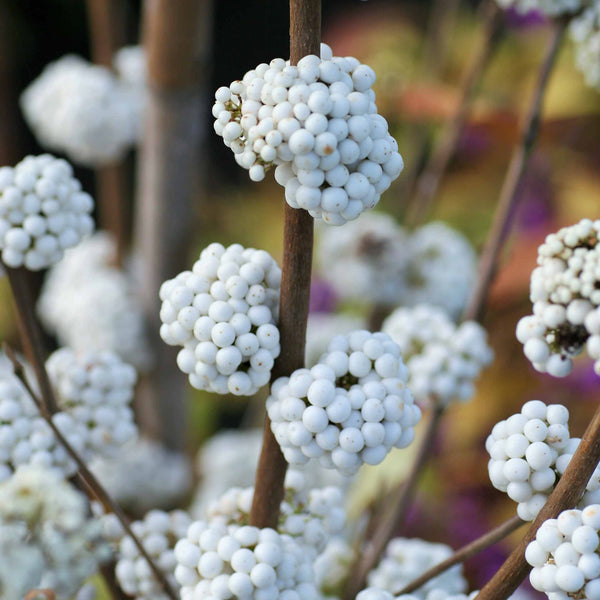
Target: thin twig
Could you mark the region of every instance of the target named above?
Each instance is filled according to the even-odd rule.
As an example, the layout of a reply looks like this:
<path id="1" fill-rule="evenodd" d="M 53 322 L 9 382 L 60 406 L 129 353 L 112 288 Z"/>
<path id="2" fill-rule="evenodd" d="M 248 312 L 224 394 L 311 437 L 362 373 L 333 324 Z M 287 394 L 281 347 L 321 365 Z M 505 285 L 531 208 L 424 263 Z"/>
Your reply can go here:
<path id="1" fill-rule="evenodd" d="M 525 559 L 525 551 L 527 546 L 535 537 L 537 530 L 545 520 L 557 517 L 561 511 L 575 507 L 579 502 L 588 482 L 600 460 L 600 408 L 598 408 L 567 468 L 544 506 L 520 542 L 490 581 L 483 588 L 477 596 L 477 600 L 503 600 L 509 597 L 516 589 L 527 575 L 531 569 Z"/>
<path id="2" fill-rule="evenodd" d="M 377 563 L 383 552 L 389 539 L 394 533 L 396 529 L 403 521 L 410 506 L 416 487 L 425 465 L 433 449 L 433 443 L 439 423 L 444 412 L 443 408 L 439 407 L 433 410 L 422 439 L 417 454 L 406 479 L 398 489 L 396 498 L 388 511 L 382 517 L 376 529 L 363 554 L 359 555 L 351 569 L 344 597 L 352 600 L 364 586 L 368 574 Z"/>
<path id="3" fill-rule="evenodd" d="M 286 204 L 284 210 L 284 242 L 279 323 L 281 352 L 274 367 L 272 378 L 288 375 L 304 365 L 304 353 L 309 303 L 314 228 L 313 217 L 303 210 L 294 209 Z M 263 436 L 263 443 L 256 474 L 255 491 L 249 520 L 250 524 L 259 527 L 277 527 L 280 505 L 284 495 L 284 482 L 287 465 L 280 448 L 272 433 L 268 416 L 266 415 Z M 320 53 L 321 30 L 321 0 L 290 0 L 290 62 L 295 65 L 304 55 Z"/>
<path id="4" fill-rule="evenodd" d="M 100 209 L 99 214 L 101 225 L 114 236 L 117 247 L 117 265 L 122 266 L 123 257 L 128 240 L 128 236 L 126 224 L 127 202 L 125 166 L 121 163 L 96 168 L 97 200 Z M 125 43 L 124 4 L 119 0 L 86 0 L 88 15 L 88 27 L 90 36 L 92 61 L 96 64 L 112 69 L 114 53 Z"/>
<path id="5" fill-rule="evenodd" d="M 551 39 L 538 76 L 531 103 L 521 130 L 520 141 L 513 154 L 501 191 L 491 230 L 479 262 L 477 282 L 476 287 L 465 312 L 464 320 L 480 319 L 486 302 L 489 290 L 497 269 L 501 250 L 514 219 L 517 204 L 520 198 L 519 191 L 523 177 L 528 167 L 539 129 L 544 95 L 569 21 L 563 18 L 554 24 Z"/>
<path id="6" fill-rule="evenodd" d="M 483 30 L 483 37 L 480 47 L 466 73 L 461 86 L 461 96 L 456 111 L 444 130 L 441 138 L 417 182 L 414 196 L 410 202 L 405 221 L 407 225 L 414 227 L 422 222 L 437 192 L 445 172 L 455 152 L 459 140 L 469 115 L 472 101 L 488 63 L 496 48 L 503 29 L 503 18 L 502 13 L 493 0 L 489 0 L 485 7 Z"/>
<path id="7" fill-rule="evenodd" d="M 42 411 L 53 413 L 58 409 L 55 396 L 44 366 L 47 355 L 42 340 L 42 335 L 39 323 L 35 315 L 35 302 L 30 285 L 30 274 L 24 267 L 14 269 L 3 265 L 4 270 L 7 274 L 11 288 L 17 317 L 17 323 L 24 352 L 34 371 L 44 402 Z"/>
<path id="8" fill-rule="evenodd" d="M 60 430 L 55 424 L 50 413 L 42 410 L 42 402 L 31 387 L 26 377 L 23 366 L 12 349 L 5 343 L 3 349 L 13 366 L 15 375 L 20 379 L 29 394 L 40 410 L 41 414 L 52 430 L 56 438 L 77 465 L 78 469 L 78 475 L 84 484 L 103 505 L 116 515 L 127 535 L 131 537 L 138 550 L 147 562 L 158 582 L 171 600 L 178 600 L 178 595 L 172 588 L 165 575 L 154 562 L 147 552 L 142 543 L 131 529 L 128 519 L 118 504 L 111 497 L 93 474 L 87 467 L 84 461 L 63 435 Z"/>
<path id="9" fill-rule="evenodd" d="M 502 540 L 526 523 L 516 515 L 497 527 L 461 548 L 445 560 L 430 569 L 414 580 L 397 593 L 397 596 L 410 593 L 420 588 L 426 583 L 435 577 L 443 573 L 453 566 L 463 562 L 482 551 L 492 546 Z"/>

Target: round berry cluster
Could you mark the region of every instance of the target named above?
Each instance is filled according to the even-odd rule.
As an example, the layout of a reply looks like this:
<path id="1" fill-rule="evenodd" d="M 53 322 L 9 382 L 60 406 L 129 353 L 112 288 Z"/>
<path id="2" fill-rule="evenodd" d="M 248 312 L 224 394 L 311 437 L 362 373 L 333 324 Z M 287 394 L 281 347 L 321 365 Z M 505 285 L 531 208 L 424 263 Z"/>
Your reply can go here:
<path id="1" fill-rule="evenodd" d="M 352 57 L 333 57 L 331 49 L 322 43 L 321 56 L 311 55 L 302 58 L 295 67 L 280 58 L 261 64 L 245 74 L 242 80 L 217 90 L 213 110 L 215 131 L 233 151 L 238 164 L 249 171 L 250 178 L 255 181 L 263 180 L 267 169 L 276 166 L 275 180 L 285 188 L 286 201 L 291 207 L 305 209 L 314 217 L 332 225 L 341 225 L 358 217 L 363 211 L 376 205 L 381 195 L 400 174 L 403 164 L 396 142 L 389 134 L 387 121 L 378 113 L 372 88 L 376 76 L 373 70 Z"/>
<path id="2" fill-rule="evenodd" d="M 65 477 L 69 477 L 77 471 L 76 465 L 59 442 L 49 425 L 40 415 L 33 401 L 16 376 L 9 374 L 0 378 L 0 481 L 7 480 L 20 465 L 28 465 L 56 472 Z M 87 431 L 84 425 L 65 412 L 58 412 L 51 419 L 74 449 L 80 453 L 86 451 Z"/>
<path id="3" fill-rule="evenodd" d="M 76 55 L 67 55 L 47 65 L 38 78 L 31 83 L 21 96 L 21 107 L 25 118 L 41 145 L 64 153 L 75 162 L 92 167 L 104 165 L 121 159 L 137 140 L 141 129 L 143 107 L 139 101 L 139 94 L 130 85 L 125 84 L 106 67 L 91 64 Z M 121 56 L 119 62 L 121 66 L 124 61 Z"/>
<path id="4" fill-rule="evenodd" d="M 197 598 L 244 598 L 250 600 L 313 600 L 318 597 L 314 582 L 311 555 L 291 537 L 269 528 L 261 529 L 249 526 L 226 525 L 221 522 L 209 523 L 198 520 L 189 526 L 186 537 L 178 542 L 175 548 L 175 554 L 178 564 L 174 573 L 181 586 L 181 600 L 190 600 Z"/>
<path id="5" fill-rule="evenodd" d="M 188 375 L 192 387 L 222 394 L 251 395 L 268 382 L 274 362 L 280 351 L 277 322 L 281 272 L 273 258 L 264 250 L 245 249 L 237 243 L 226 248 L 215 242 L 203 250 L 191 271 L 186 271 L 162 284 L 160 291 L 162 303 L 160 314 L 161 322 L 160 335 L 167 344 L 183 346 L 177 357 L 178 367 Z"/>
<path id="6" fill-rule="evenodd" d="M 97 458 L 90 463 L 89 467 L 112 497 L 131 514 L 140 515 L 153 508 L 165 508 L 179 505 L 186 497 L 192 487 L 193 479 L 192 468 L 189 458 L 185 454 L 168 449 L 160 443 L 147 438 L 138 438 L 124 445 L 115 456 Z"/>
<path id="7" fill-rule="evenodd" d="M 352 545 L 341 536 L 337 536 L 330 539 L 325 548 L 316 558 L 313 564 L 316 584 L 324 597 L 336 597 L 347 578 L 351 567 L 355 559 L 356 553 Z"/>
<path id="8" fill-rule="evenodd" d="M 92 232 L 94 225 L 91 215 L 94 203 L 90 195 L 82 191 L 80 182 L 73 177 L 72 167 L 64 160 L 47 155 L 27 156 L 14 167 L 0 167 L 0 248 L 2 260 L 8 267 L 17 268 L 22 266 L 35 271 L 47 268 L 61 259 L 65 250 L 79 243 L 81 239 Z"/>
<path id="9" fill-rule="evenodd" d="M 569 13 L 573 13 L 579 10 L 582 6 L 582 0 L 496 0 L 498 4 L 501 8 L 513 8 L 520 13 L 527 13 L 533 11 L 539 11 L 551 17 Z"/>
<path id="10" fill-rule="evenodd" d="M 469 241 L 461 234 L 441 222 L 430 223 L 409 234 L 389 216 L 381 213 L 372 213 L 342 228 L 328 228 L 322 231 L 318 248 L 318 258 L 323 278 L 330 284 L 341 299 L 385 305 L 415 306 L 421 304 L 430 304 L 442 307 L 454 318 L 458 317 L 464 308 L 475 277 L 476 255 Z"/>
<path id="11" fill-rule="evenodd" d="M 58 338 L 60 346 L 69 347 L 77 352 L 110 350 L 140 370 L 147 370 L 151 361 L 149 347 L 146 337 L 144 314 L 136 299 L 134 287 L 129 275 L 115 266 L 117 251 L 116 241 L 107 232 L 99 231 L 65 253 L 64 258 L 47 273 L 37 306 L 37 311 L 46 329 Z"/>
<path id="12" fill-rule="evenodd" d="M 394 596 L 388 591 L 375 587 L 370 587 L 363 590 L 358 593 L 355 600 L 394 600 Z"/>
<path id="13" fill-rule="evenodd" d="M 378 304 L 393 305 L 399 302 L 406 287 L 406 274 L 409 259 L 408 246 L 408 234 L 395 221 L 390 215 L 376 212 L 366 215 L 342 228 L 327 228 L 321 231 L 318 249 L 318 258 L 323 276 L 332 286 L 340 299 L 369 301 Z"/>
<path id="14" fill-rule="evenodd" d="M 384 556 L 377 567 L 369 573 L 367 580 L 368 585 L 388 591 L 395 595 L 407 585 L 426 571 L 444 560 L 453 554 L 453 549 L 444 544 L 427 542 L 421 539 L 393 538 L 387 545 Z M 453 594 L 465 592 L 468 584 L 462 573 L 462 565 L 458 564 L 424 584 L 418 591 L 413 593 L 417 598 L 422 599 L 435 588 L 439 588 Z"/>
<path id="15" fill-rule="evenodd" d="M 600 3 L 596 0 L 580 15 L 573 19 L 570 25 L 570 35 L 574 45 L 576 67 L 582 72 L 586 84 L 600 90 Z"/>
<path id="16" fill-rule="evenodd" d="M 417 402 L 438 405 L 445 405 L 454 400 L 466 401 L 472 398 L 474 391 L 474 380 L 493 359 L 493 352 L 487 344 L 487 334 L 484 328 L 474 321 L 468 321 L 456 326 L 443 309 L 427 305 L 419 305 L 414 308 L 400 308 L 395 311 L 384 321 L 382 329 L 400 346 L 401 352 L 409 372 L 408 384 Z"/>
<path id="17" fill-rule="evenodd" d="M 178 587 L 174 574 L 177 562 L 174 549 L 176 542 L 185 536 L 188 528 L 192 521 L 188 514 L 180 510 L 173 511 L 169 513 L 158 510 L 151 510 L 145 516 L 143 520 L 132 522 L 131 528 L 159 569 L 166 575 L 167 579 L 174 588 Z M 124 536 L 120 541 L 117 554 L 118 558 L 115 569 L 115 573 L 120 586 L 126 594 L 132 596 L 137 600 L 169 600 L 157 581 L 147 561 L 140 553 L 132 539 L 128 536 Z"/>
<path id="18" fill-rule="evenodd" d="M 555 519 L 547 519 L 536 532 L 536 538 L 526 547 L 525 558 L 533 568 L 530 575 L 531 585 L 539 591 L 546 593 L 551 600 L 568 600 L 574 598 L 584 598 L 588 600 L 600 600 L 600 555 L 599 551 L 600 505 L 594 504 L 586 507 L 582 510 L 573 509 L 564 511 Z"/>
<path id="19" fill-rule="evenodd" d="M 600 231 L 600 220 L 594 221 L 584 219 L 575 225 L 563 228 L 554 234 L 550 234 L 538 250 L 538 266 L 531 274 L 530 298 L 533 304 L 533 314 L 522 318 L 517 325 L 516 334 L 519 341 L 524 344 L 524 352 L 536 370 L 558 377 L 566 376 L 572 369 L 572 358 L 587 348 L 588 353 L 595 362 L 595 371 L 600 374 L 600 277 L 600 246 L 598 242 Z"/>
<path id="20" fill-rule="evenodd" d="M 495 488 L 507 493 L 510 498 L 518 503 L 517 512 L 522 519 L 528 521 L 533 521 L 546 501 L 560 475 L 557 465 L 558 457 L 569 448 L 568 410 L 560 404 L 547 405 L 537 399 L 524 403 L 520 412 L 496 424 L 486 442 L 486 449 L 490 456 L 488 467 L 491 482 Z"/>
<path id="21" fill-rule="evenodd" d="M 277 531 L 295 538 L 297 542 L 304 546 L 307 553 L 318 554 L 322 552 L 331 536 L 341 533 L 345 523 L 345 512 L 343 508 L 343 495 L 341 489 L 334 487 L 306 490 L 295 490 L 286 485 L 286 495 L 281 504 Z M 209 505 L 206 516 L 211 523 L 221 521 L 226 525 L 233 524 L 244 525 L 248 524 L 254 492 L 254 487 L 244 488 L 233 487 Z M 295 472 L 301 477 L 301 473 Z"/>
<path id="22" fill-rule="evenodd" d="M 50 472 L 44 467 L 20 467 L 9 480 L 0 484 L 0 551 L 3 557 L 0 569 L 0 586 L 3 598 L 9 599 L 23 598 L 31 588 L 49 588 L 60 598 L 73 598 L 84 582 L 96 572 L 100 563 L 107 559 L 108 549 L 101 536 L 101 528 L 99 522 L 89 516 L 89 507 L 84 495 L 67 482 L 57 472 Z"/>
<path id="23" fill-rule="evenodd" d="M 289 463 L 295 465 L 305 464 L 311 459 L 318 459 L 322 466 L 336 469 L 348 475 L 355 474 L 362 464 L 379 464 L 393 447 L 404 448 L 414 440 L 414 427 L 420 419 L 421 413 L 406 385 L 408 373 L 402 361 L 398 345 L 386 334 L 358 330 L 349 334 L 334 337 L 318 364 L 310 369 L 298 369 L 289 377 L 281 377 L 274 382 L 267 403 L 267 409 L 273 433 Z"/>
<path id="24" fill-rule="evenodd" d="M 471 243 L 460 233 L 442 222 L 431 222 L 415 230 L 409 240 L 409 260 L 404 293 L 399 300 L 403 306 L 414 306 L 425 303 L 443 307 L 454 318 L 458 318 L 465 307 L 476 276 L 477 256 Z"/>
<path id="25" fill-rule="evenodd" d="M 137 429 L 130 404 L 133 398 L 136 373 L 134 369 L 111 352 L 89 353 L 77 355 L 70 349 L 64 348 L 55 352 L 47 359 L 46 366 L 49 377 L 56 392 L 59 407 L 66 412 L 87 429 L 87 452 L 96 455 L 114 455 L 117 449 L 126 442 L 136 437 Z"/>

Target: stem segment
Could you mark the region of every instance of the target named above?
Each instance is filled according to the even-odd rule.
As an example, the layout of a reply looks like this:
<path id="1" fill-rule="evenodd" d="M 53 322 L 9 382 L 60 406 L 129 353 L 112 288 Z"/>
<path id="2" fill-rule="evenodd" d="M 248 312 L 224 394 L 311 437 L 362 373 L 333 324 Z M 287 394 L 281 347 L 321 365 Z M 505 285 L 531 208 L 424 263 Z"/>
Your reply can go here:
<path id="1" fill-rule="evenodd" d="M 138 278 L 142 304 L 147 318 L 149 338 L 156 366 L 140 383 L 136 412 L 142 431 L 147 435 L 159 440 L 172 450 L 181 451 L 185 449 L 186 379 L 176 366 L 176 350 L 163 343 L 159 336 L 160 320 L 159 288 L 163 282 L 185 269 L 189 252 L 192 220 L 192 206 L 200 187 L 201 141 L 205 133 L 201 117 L 203 100 L 201 92 L 206 58 L 202 53 L 206 51 L 209 38 L 207 13 L 211 5 L 209 0 L 147 0 L 144 4 L 144 33 L 148 67 L 148 83 L 149 95 L 143 139 L 140 151 L 134 238 L 136 253 L 140 258 Z"/>
<path id="2" fill-rule="evenodd" d="M 17 323 L 24 352 L 33 369 L 40 388 L 43 400 L 42 412 L 52 413 L 57 410 L 57 405 L 52 387 L 45 369 L 46 353 L 42 340 L 42 335 L 38 320 L 35 315 L 35 303 L 30 284 L 30 273 L 24 268 L 13 269 L 4 265 L 3 267 L 7 274 L 12 291 L 17 318 Z"/>
<path id="3" fill-rule="evenodd" d="M 313 240 L 313 217 L 303 210 L 294 209 L 286 204 L 284 211 L 284 242 L 279 322 L 281 353 L 274 366 L 272 379 L 288 375 L 304 365 L 304 354 L 310 292 Z M 269 419 L 266 415 L 263 437 L 263 444 L 256 473 L 255 488 L 249 523 L 258 527 L 277 527 L 280 505 L 284 495 L 284 483 L 287 465 L 280 448 L 271 431 Z M 320 55 L 321 25 L 321 0 L 290 0 L 290 64 L 296 64 L 300 58 L 309 54 Z"/>
<path id="4" fill-rule="evenodd" d="M 417 182 L 415 196 L 411 201 L 405 222 L 413 228 L 422 222 L 439 188 L 442 179 L 455 152 L 459 139 L 469 115 L 472 101 L 487 65 L 497 46 L 503 26 L 503 19 L 502 12 L 496 5 L 495 1 L 489 1 L 485 8 L 483 31 L 483 39 L 480 47 L 464 78 L 461 88 L 462 92 L 457 109 L 452 119 L 446 127 L 440 140 Z"/>
<path id="5" fill-rule="evenodd" d="M 544 506 L 520 542 L 497 572 L 478 594 L 478 600 L 502 600 L 508 598 L 516 589 L 527 575 L 531 569 L 524 556 L 527 545 L 534 539 L 537 531 L 544 521 L 551 518 L 556 518 L 560 512 L 575 507 L 579 501 L 591 476 L 600 460 L 600 407 L 585 432 L 579 446 L 567 468 Z"/>
<path id="6" fill-rule="evenodd" d="M 123 164 L 111 164 L 96 169 L 97 198 L 100 211 L 100 220 L 102 227 L 110 232 L 114 236 L 117 246 L 117 263 L 121 267 L 124 252 L 128 241 L 126 222 L 127 204 L 126 183 L 126 172 Z M 87 0 L 88 17 L 91 46 L 91 53 L 94 63 L 112 69 L 114 53 L 122 46 L 125 40 L 124 26 L 123 3 L 118 0 Z"/>
<path id="7" fill-rule="evenodd" d="M 387 543 L 394 533 L 396 529 L 403 521 L 412 501 L 419 478 L 433 448 L 433 441 L 444 411 L 443 407 L 437 407 L 433 412 L 428 423 L 416 457 L 413 463 L 409 474 L 398 490 L 398 494 L 394 502 L 378 524 L 373 536 L 362 555 L 358 559 L 351 569 L 345 595 L 345 599 L 353 599 L 360 590 L 364 587 L 368 573 L 374 568 L 381 556 Z"/>
<path id="8" fill-rule="evenodd" d="M 519 198 L 519 188 L 527 169 L 539 129 L 543 99 L 568 22 L 566 18 L 555 23 L 550 42 L 538 76 L 532 100 L 527 112 L 521 131 L 519 143 L 513 154 L 502 188 L 491 230 L 480 260 L 476 287 L 464 316 L 465 320 L 481 318 L 490 288 L 498 266 L 500 252 L 514 219 Z"/>
<path id="9" fill-rule="evenodd" d="M 128 519 L 118 504 L 114 501 L 87 467 L 83 460 L 62 434 L 52 419 L 52 413 L 42 410 L 43 403 L 34 392 L 26 378 L 23 366 L 17 358 L 11 348 L 4 344 L 3 348 L 14 368 L 15 375 L 19 378 L 29 394 L 40 410 L 41 414 L 52 430 L 55 436 L 78 467 L 77 475 L 85 489 L 90 490 L 92 496 L 99 500 L 106 509 L 112 511 L 118 518 L 125 531 L 132 539 L 138 550 L 147 562 L 158 582 L 171 600 L 178 600 L 178 595 L 171 587 L 164 574 L 157 566 L 147 552 L 139 539 L 131 530 Z"/>
<path id="10" fill-rule="evenodd" d="M 445 560 L 430 569 L 399 591 L 397 595 L 408 594 L 420 588 L 429 581 L 435 577 L 443 573 L 454 565 L 461 563 L 473 556 L 502 540 L 526 523 L 516 515 L 513 517 L 479 538 L 461 548 Z"/>

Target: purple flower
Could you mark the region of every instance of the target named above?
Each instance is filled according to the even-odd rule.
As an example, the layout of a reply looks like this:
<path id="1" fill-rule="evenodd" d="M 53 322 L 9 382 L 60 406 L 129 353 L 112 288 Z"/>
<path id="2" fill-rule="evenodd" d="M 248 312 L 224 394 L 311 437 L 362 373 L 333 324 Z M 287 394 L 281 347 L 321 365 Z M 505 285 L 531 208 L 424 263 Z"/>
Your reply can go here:
<path id="1" fill-rule="evenodd" d="M 337 297 L 332 287 L 326 282 L 326 281 L 316 278 L 311 281 L 311 289 L 309 307 L 309 313 L 329 313 L 334 312 L 337 304 Z"/>

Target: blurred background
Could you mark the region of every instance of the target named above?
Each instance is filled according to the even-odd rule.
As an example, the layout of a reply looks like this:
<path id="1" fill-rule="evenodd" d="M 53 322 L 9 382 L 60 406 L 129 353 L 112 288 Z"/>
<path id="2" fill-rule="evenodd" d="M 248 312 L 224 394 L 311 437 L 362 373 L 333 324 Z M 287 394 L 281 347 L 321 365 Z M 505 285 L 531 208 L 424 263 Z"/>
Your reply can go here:
<path id="1" fill-rule="evenodd" d="M 571 413 L 571 435 L 582 434 L 598 400 L 599 387 L 589 359 L 581 357 L 570 377 L 560 380 L 534 372 L 513 333 L 518 319 L 532 311 L 528 296 L 529 276 L 535 265 L 537 247 L 547 234 L 584 217 L 599 218 L 600 194 L 600 95 L 584 84 L 581 74 L 574 68 L 572 43 L 565 39 L 546 97 L 541 132 L 522 190 L 519 210 L 483 320 L 496 358 L 477 383 L 477 397 L 470 403 L 449 409 L 436 441 L 436 450 L 420 486 L 408 526 L 401 533 L 459 547 L 513 515 L 514 504 L 489 484 L 484 443 L 494 423 L 520 410 L 521 405 L 530 398 L 567 405 Z M 375 89 L 380 113 L 387 118 L 407 167 L 376 207 L 402 221 L 408 205 L 410 176 L 422 157 L 420 139 L 430 149 L 460 99 L 460 81 L 480 43 L 483 20 L 478 2 L 448 2 L 432 43 L 432 12 L 436 3 L 427 1 L 323 0 L 323 38 L 338 56 L 353 55 L 378 73 Z M 504 16 L 502 36 L 482 79 L 471 115 L 427 219 L 442 220 L 464 234 L 478 251 L 485 241 L 511 152 L 518 138 L 518 129 L 549 35 L 549 26 L 539 14 L 518 15 L 509 11 Z M 13 165 L 25 155 L 42 153 L 19 110 L 19 94 L 49 62 L 71 52 L 89 58 L 90 50 L 85 2 L 71 0 L 0 0 L 0 165 Z M 194 243 L 190 266 L 202 247 L 213 241 L 260 247 L 281 258 L 282 190 L 269 175 L 263 183 L 253 185 L 209 126 L 200 167 L 206 174 L 202 192 L 194 205 Z M 287 2 L 232 0 L 215 3 L 210 42 L 209 83 L 204 90 L 206 122 L 213 123 L 209 111 L 215 89 L 236 79 L 260 62 L 289 55 Z M 189 450 L 193 454 L 209 436 L 221 429 L 261 423 L 262 415 L 248 399 L 219 397 L 187 388 L 190 395 Z M 362 473 L 361 495 L 354 500 L 355 511 L 379 491 L 380 479 L 400 479 L 410 461 L 410 452 L 393 453 L 383 466 Z M 510 550 L 511 538 L 465 563 L 474 590 L 488 580 Z M 18 344 L 6 280 L 0 279 L 0 338 Z M 140 2 L 123 0 L 128 45 L 139 41 Z M 317 310 L 359 312 L 361 308 L 345 306 L 320 284 L 329 297 Z M 94 192 L 93 170 L 77 167 L 76 173 L 88 191 Z M 133 181 L 135 154 L 125 159 Z"/>

